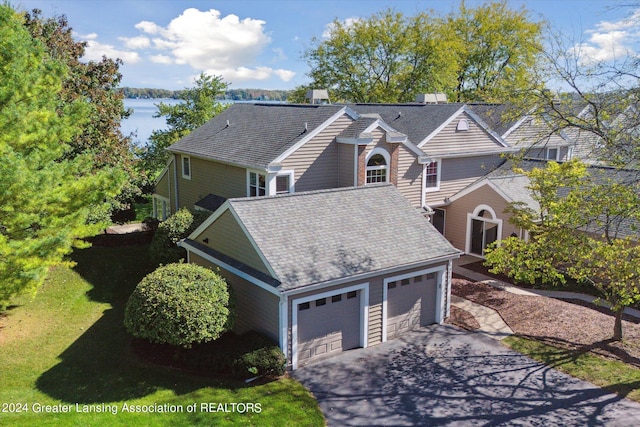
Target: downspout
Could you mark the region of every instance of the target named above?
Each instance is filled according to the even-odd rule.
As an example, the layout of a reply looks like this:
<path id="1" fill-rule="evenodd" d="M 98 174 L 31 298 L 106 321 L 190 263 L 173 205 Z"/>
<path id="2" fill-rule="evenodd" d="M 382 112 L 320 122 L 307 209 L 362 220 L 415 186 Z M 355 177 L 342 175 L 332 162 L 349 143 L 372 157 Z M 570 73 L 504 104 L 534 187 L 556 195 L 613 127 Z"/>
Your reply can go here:
<path id="1" fill-rule="evenodd" d="M 279 330 L 280 328 L 279 337 L 279 345 L 281 350 L 284 354 L 287 361 L 291 360 L 292 355 L 289 354 L 288 347 L 288 308 L 287 304 L 288 298 L 286 294 L 281 294 L 279 304 Z"/>

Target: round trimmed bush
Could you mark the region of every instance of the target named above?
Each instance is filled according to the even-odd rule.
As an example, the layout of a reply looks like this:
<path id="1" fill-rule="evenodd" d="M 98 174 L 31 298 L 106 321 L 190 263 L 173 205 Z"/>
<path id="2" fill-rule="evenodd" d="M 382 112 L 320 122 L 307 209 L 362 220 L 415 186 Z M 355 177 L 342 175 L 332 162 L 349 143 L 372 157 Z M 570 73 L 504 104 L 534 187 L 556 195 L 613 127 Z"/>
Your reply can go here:
<path id="1" fill-rule="evenodd" d="M 166 264 L 176 262 L 184 257 L 186 252 L 181 248 L 176 245 L 178 241 L 188 236 L 209 216 L 210 212 L 204 211 L 190 211 L 183 207 L 158 225 L 150 245 L 150 256 L 154 262 Z"/>
<path id="2" fill-rule="evenodd" d="M 128 301 L 125 310 L 124 323 L 127 330 L 135 337 L 145 339 L 155 343 L 164 343 L 188 348 L 194 343 L 201 343 L 217 339 L 223 333 L 232 329 L 233 325 L 234 311 L 230 290 L 225 280 L 213 271 L 197 265 L 180 263 L 163 266 L 146 276 L 136 287 Z"/>

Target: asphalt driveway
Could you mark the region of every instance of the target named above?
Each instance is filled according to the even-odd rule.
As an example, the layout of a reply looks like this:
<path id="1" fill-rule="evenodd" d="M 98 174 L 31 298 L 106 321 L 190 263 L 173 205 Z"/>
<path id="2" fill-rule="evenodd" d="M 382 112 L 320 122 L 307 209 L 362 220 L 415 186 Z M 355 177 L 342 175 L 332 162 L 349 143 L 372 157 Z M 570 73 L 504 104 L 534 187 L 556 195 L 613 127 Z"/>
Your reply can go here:
<path id="1" fill-rule="evenodd" d="M 496 341 L 480 334 L 465 331 L 449 325 L 434 325 L 404 335 L 400 338 L 366 349 L 351 350 L 335 357 L 303 367 L 294 372 L 294 377 L 300 381 L 315 395 L 330 426 L 369 425 L 418 425 L 425 426 L 456 425 L 514 425 L 571 426 L 604 425 L 623 426 L 640 425 L 640 404 L 619 397 L 589 383 L 581 381 L 540 364 L 525 356 L 508 349 Z"/>

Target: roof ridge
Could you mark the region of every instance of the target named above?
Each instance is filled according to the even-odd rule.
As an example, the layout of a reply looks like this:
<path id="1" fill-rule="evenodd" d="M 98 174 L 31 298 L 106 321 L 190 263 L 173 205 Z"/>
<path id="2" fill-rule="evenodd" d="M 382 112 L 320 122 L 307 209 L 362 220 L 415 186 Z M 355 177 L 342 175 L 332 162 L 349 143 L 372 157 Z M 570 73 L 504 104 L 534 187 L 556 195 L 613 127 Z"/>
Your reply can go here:
<path id="1" fill-rule="evenodd" d="M 361 186 L 356 186 L 332 188 L 327 189 L 313 190 L 298 192 L 255 197 L 255 196 L 232 198 L 228 199 L 228 201 L 233 203 L 242 202 L 248 202 L 268 200 L 279 198 L 291 198 L 299 196 L 333 193 L 350 192 L 378 188 L 384 188 L 394 186 L 390 183 L 380 183 L 376 184 L 369 184 Z"/>

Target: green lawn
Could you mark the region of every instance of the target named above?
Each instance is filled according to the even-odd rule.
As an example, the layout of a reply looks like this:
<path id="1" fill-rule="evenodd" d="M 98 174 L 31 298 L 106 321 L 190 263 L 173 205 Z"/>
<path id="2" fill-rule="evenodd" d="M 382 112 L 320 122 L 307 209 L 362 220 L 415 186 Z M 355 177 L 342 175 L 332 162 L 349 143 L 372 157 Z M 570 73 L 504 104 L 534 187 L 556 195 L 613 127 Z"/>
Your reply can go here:
<path id="1" fill-rule="evenodd" d="M 94 248 L 77 251 L 72 258 L 78 264 L 72 269 L 60 267 L 54 270 L 34 300 L 23 298 L 0 319 L 0 425 L 146 425 L 324 425 L 324 420 L 315 400 L 298 382 L 287 378 L 256 386 L 247 386 L 242 382 L 212 379 L 157 367 L 144 366 L 131 354 L 129 339 L 122 324 L 124 306 L 131 291 L 143 276 L 154 269 L 147 256 L 147 246 L 131 246 L 116 248 Z M 125 405 L 136 410 L 156 410 L 152 413 L 124 411 Z M 68 413 L 47 412 L 63 410 Z"/>
<path id="2" fill-rule="evenodd" d="M 577 378 L 585 380 L 632 400 L 640 403 L 640 369 L 620 361 L 607 359 L 582 351 L 561 349 L 556 347 L 547 345 L 535 340 L 516 336 L 511 336 L 501 341 L 511 348 L 545 364 Z"/>

